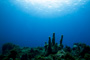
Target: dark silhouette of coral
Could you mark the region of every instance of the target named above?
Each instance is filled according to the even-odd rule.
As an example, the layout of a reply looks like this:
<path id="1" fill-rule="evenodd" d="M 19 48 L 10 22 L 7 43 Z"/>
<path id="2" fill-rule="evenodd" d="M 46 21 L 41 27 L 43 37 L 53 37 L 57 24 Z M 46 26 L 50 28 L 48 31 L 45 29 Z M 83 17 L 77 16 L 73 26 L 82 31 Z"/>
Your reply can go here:
<path id="1" fill-rule="evenodd" d="M 55 44 L 55 33 L 53 33 L 52 42 L 52 46 L 56 45 Z"/>
<path id="2" fill-rule="evenodd" d="M 57 51 L 63 48 L 63 44 L 62 43 L 63 39 L 63 35 L 61 35 L 60 43 L 59 47 L 57 43 L 55 43 L 55 33 L 53 33 L 52 44 L 51 41 L 51 37 L 49 37 L 49 41 L 47 45 L 46 41 L 45 44 L 44 48 L 45 46 L 46 55 L 54 54 L 58 52 Z"/>

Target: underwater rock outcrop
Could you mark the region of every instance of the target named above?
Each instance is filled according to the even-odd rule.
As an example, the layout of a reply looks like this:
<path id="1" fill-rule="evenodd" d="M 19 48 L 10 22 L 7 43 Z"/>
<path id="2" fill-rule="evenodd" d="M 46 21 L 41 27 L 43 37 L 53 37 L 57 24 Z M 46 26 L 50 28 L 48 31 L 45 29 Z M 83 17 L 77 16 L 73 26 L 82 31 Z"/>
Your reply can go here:
<path id="1" fill-rule="evenodd" d="M 26 47 L 20 48 L 20 47 L 16 45 L 11 43 L 7 43 L 2 46 L 2 54 L 0 56 L 0 60 L 90 60 L 90 46 L 87 45 L 83 43 L 74 43 L 72 48 L 68 46 L 63 47 L 65 46 L 62 44 L 63 40 L 63 35 L 61 35 L 60 42 L 59 44 L 55 43 L 55 33 L 53 33 L 53 35 L 52 40 L 50 36 L 48 42 L 48 44 L 46 41 L 44 47 L 38 47 L 34 48 Z"/>

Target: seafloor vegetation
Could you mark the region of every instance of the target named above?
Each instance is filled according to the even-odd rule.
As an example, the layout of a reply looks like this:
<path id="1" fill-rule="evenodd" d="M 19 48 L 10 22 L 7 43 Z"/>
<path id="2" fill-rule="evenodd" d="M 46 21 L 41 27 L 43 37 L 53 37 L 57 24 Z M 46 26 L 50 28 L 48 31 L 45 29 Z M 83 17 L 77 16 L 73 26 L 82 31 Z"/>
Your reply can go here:
<path id="1" fill-rule="evenodd" d="M 52 41 L 51 42 L 51 37 L 49 37 L 49 39 L 48 44 L 46 41 L 44 47 L 40 47 L 34 48 L 26 47 L 20 48 L 20 47 L 16 45 L 11 43 L 7 43 L 2 46 L 2 54 L 0 56 L 0 60 L 90 60 L 90 46 L 85 45 L 87 44 L 81 43 L 74 43 L 72 48 L 71 48 L 68 46 L 63 47 L 62 40 L 63 42 L 63 35 L 61 35 L 60 43 L 59 46 L 56 42 L 55 44 L 55 33 L 53 33 Z"/>

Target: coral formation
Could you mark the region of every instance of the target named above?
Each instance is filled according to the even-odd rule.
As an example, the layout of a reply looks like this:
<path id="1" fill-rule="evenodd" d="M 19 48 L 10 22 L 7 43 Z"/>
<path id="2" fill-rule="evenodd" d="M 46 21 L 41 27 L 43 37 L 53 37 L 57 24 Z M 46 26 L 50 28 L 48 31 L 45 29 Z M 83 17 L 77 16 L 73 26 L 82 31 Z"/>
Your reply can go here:
<path id="1" fill-rule="evenodd" d="M 11 52 L 9 51 L 15 48 L 17 48 L 19 47 L 11 43 L 7 43 L 3 45 L 2 48 L 2 54 L 6 55 Z"/>
<path id="2" fill-rule="evenodd" d="M 55 43 L 55 33 L 53 33 L 52 43 L 51 41 L 51 37 L 49 37 L 49 40 L 48 45 L 45 41 L 45 46 L 46 56 L 50 54 L 56 54 L 59 49 L 60 51 L 63 47 L 62 40 L 63 42 L 63 35 L 61 35 L 61 37 L 59 47 L 57 43 Z"/>
<path id="3" fill-rule="evenodd" d="M 55 33 L 53 33 L 52 42 L 52 46 L 56 45 L 55 44 Z"/>
<path id="4" fill-rule="evenodd" d="M 21 48 L 18 46 L 11 43 L 7 43 L 2 46 L 2 54 L 0 56 L 0 60 L 90 60 L 90 46 L 87 45 L 83 43 L 74 43 L 72 48 L 71 48 L 68 46 L 62 47 L 65 45 L 62 44 L 63 40 L 63 35 L 61 35 L 60 43 L 59 44 L 55 43 L 55 33 L 53 33 L 53 35 L 52 40 L 50 36 L 48 42 L 48 44 L 46 41 L 44 47 L 38 47 L 34 48 L 26 47 Z"/>

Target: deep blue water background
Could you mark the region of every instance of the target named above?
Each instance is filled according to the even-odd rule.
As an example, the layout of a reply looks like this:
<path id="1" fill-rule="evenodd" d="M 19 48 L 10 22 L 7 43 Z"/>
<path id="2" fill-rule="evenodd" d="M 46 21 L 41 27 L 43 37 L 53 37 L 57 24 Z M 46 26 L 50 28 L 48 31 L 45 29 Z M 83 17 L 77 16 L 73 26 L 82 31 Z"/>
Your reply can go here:
<path id="1" fill-rule="evenodd" d="M 86 5 L 85 3 L 85 8 L 80 8 L 79 10 L 69 14 L 67 14 L 63 16 L 54 17 L 42 18 L 36 16 L 32 16 L 32 15 L 26 13 L 19 8 L 15 6 L 12 6 L 7 0 L 7 3 L 3 4 L 1 0 L 0 3 L 0 50 L 2 46 L 5 43 L 10 42 L 18 45 L 22 47 L 24 46 L 27 47 L 31 47 L 44 46 L 44 42 L 47 41 L 48 43 L 48 37 L 51 36 L 51 38 L 54 31 L 56 35 L 56 42 L 59 43 L 60 38 L 62 34 L 64 35 L 63 44 L 66 45 L 71 46 L 72 48 L 73 43 L 81 42 L 82 43 L 87 43 L 85 44 L 90 45 L 90 3 L 89 1 Z"/>

